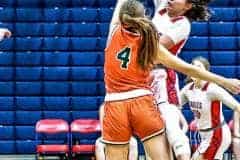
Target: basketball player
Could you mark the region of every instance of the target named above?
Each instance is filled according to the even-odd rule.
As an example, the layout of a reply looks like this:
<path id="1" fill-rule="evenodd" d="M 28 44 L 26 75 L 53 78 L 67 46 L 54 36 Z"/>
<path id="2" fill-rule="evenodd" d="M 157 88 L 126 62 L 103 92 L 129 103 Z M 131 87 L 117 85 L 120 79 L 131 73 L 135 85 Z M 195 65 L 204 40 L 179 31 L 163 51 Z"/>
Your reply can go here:
<path id="1" fill-rule="evenodd" d="M 192 78 L 193 82 L 189 83 L 182 89 L 180 94 L 181 96 L 181 103 L 182 105 L 188 102 L 193 113 L 194 113 L 194 117 L 196 121 L 197 127 L 200 133 L 201 139 L 202 140 L 199 146 L 193 155 L 191 159 L 194 160 L 222 160 L 224 152 L 227 150 L 231 143 L 231 135 L 230 130 L 224 119 L 222 111 L 222 102 L 230 108 L 240 113 L 240 104 L 226 91 L 224 89 L 213 83 L 210 83 L 196 78 Z M 204 70 L 209 70 L 210 66 L 208 60 L 202 57 L 198 57 L 192 60 L 192 64 Z"/>
<path id="2" fill-rule="evenodd" d="M 233 123 L 234 121 L 233 128 L 233 136 L 232 134 L 233 140 L 232 139 L 233 144 L 233 152 L 236 160 L 240 160 L 240 114 L 236 112 L 234 112 L 234 116 Z"/>

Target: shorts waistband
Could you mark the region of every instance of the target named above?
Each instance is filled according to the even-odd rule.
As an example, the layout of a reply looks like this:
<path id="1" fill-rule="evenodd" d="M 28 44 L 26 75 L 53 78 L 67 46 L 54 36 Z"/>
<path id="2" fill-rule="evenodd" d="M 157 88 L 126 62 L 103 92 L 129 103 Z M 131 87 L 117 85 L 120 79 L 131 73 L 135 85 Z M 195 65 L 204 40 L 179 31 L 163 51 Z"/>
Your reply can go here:
<path id="1" fill-rule="evenodd" d="M 107 93 L 106 92 L 105 101 L 113 101 L 124 100 L 137 97 L 148 95 L 152 95 L 153 94 L 150 90 L 144 89 L 137 89 L 135 90 L 127 91 L 127 92 L 111 93 Z"/>
<path id="2" fill-rule="evenodd" d="M 216 126 L 211 128 L 201 129 L 198 130 L 201 132 L 206 132 L 213 131 L 220 128 L 227 123 L 224 121 L 222 122 Z"/>

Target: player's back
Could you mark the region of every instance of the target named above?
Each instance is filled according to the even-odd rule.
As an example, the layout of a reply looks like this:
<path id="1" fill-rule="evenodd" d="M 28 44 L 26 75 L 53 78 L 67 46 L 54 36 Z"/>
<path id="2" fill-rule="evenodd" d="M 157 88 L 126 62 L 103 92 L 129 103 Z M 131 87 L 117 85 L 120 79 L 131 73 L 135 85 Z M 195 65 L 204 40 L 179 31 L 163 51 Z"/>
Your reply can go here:
<path id="1" fill-rule="evenodd" d="M 137 89 L 149 89 L 148 85 L 149 75 L 149 71 L 144 71 L 140 66 L 137 61 L 141 39 L 140 34 L 134 33 L 128 31 L 120 25 L 114 31 L 106 49 L 105 50 L 105 63 L 104 67 L 105 77 L 104 76 L 105 81 L 106 89 L 108 93 L 113 93 L 129 91 Z"/>

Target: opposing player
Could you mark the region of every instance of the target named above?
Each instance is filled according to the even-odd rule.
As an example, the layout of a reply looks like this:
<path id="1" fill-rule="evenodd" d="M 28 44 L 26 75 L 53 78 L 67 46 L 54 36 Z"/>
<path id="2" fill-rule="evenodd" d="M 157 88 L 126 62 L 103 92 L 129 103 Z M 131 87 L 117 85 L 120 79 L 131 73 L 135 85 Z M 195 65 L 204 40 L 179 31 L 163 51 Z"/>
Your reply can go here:
<path id="1" fill-rule="evenodd" d="M 196 160 L 202 159 L 203 160 L 221 160 L 225 151 L 227 150 L 231 143 L 231 135 L 230 130 L 224 119 L 222 111 L 222 103 L 239 113 L 240 113 L 240 104 L 226 91 L 224 89 L 213 83 L 210 83 L 196 78 L 192 78 L 193 82 L 189 83 L 182 89 L 180 94 L 181 96 L 181 101 L 182 105 L 188 102 L 196 120 L 198 130 L 199 130 L 201 138 L 201 142 L 199 146 L 193 155 L 191 159 Z M 200 57 L 196 57 L 198 58 L 193 59 L 192 64 L 204 70 L 209 70 L 209 63 L 206 58 Z"/>
<path id="2" fill-rule="evenodd" d="M 128 145 L 130 138 L 133 134 L 137 135 L 142 141 L 147 152 L 152 160 L 168 160 L 169 156 L 166 147 L 166 138 L 164 132 L 164 124 L 155 105 L 149 83 L 150 71 L 154 64 L 162 63 L 162 64 L 191 76 L 200 78 L 208 81 L 212 81 L 224 86 L 236 94 L 240 91 L 239 80 L 228 79 L 221 77 L 188 64 L 174 56 L 167 50 L 159 44 L 159 40 L 158 33 L 150 20 L 144 15 L 144 6 L 139 2 L 135 0 L 125 1 L 119 0 L 111 22 L 109 35 L 105 52 L 105 64 L 104 64 L 106 95 L 105 97 L 102 140 L 106 145 L 106 159 L 117 160 L 126 160 L 128 157 Z"/>
<path id="3" fill-rule="evenodd" d="M 155 12 L 154 16 L 152 20 L 156 27 L 160 35 L 160 43 L 166 47 L 173 55 L 178 55 L 188 39 L 191 29 L 191 21 L 202 20 L 208 20 L 210 14 L 207 7 L 208 1 L 204 0 L 153 0 L 155 7 Z M 173 149 L 176 156 L 178 160 L 190 160 L 190 149 L 189 145 L 188 138 L 185 134 L 181 129 L 179 125 L 179 120 L 185 121 L 186 122 L 183 118 L 179 118 L 184 116 L 178 110 L 176 106 L 180 105 L 179 104 L 179 86 L 178 79 L 177 75 L 174 70 L 157 65 L 151 73 L 154 78 L 152 85 L 152 88 L 157 101 L 158 106 L 164 118 L 166 123 L 166 127 L 167 137 L 169 142 Z M 177 117 L 173 119 L 171 117 Z"/>
<path id="4" fill-rule="evenodd" d="M 236 112 L 234 112 L 234 117 L 233 121 L 234 119 L 233 130 L 233 136 L 232 134 L 233 140 L 232 139 L 233 144 L 233 152 L 236 160 L 240 160 L 240 114 Z"/>

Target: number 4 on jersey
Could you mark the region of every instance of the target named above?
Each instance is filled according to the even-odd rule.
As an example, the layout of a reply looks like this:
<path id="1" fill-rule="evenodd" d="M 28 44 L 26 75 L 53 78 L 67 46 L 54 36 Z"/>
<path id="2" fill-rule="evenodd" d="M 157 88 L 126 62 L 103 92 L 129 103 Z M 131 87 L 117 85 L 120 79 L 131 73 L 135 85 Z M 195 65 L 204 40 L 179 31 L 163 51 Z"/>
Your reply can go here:
<path id="1" fill-rule="evenodd" d="M 127 69 L 128 68 L 129 60 L 130 62 L 130 58 L 131 54 L 130 56 L 131 52 L 130 54 L 131 49 L 127 47 L 127 48 L 124 49 L 117 54 L 117 59 L 121 61 L 122 63 L 121 64 L 121 68 Z"/>

